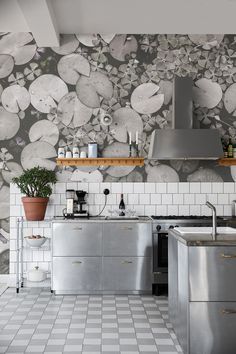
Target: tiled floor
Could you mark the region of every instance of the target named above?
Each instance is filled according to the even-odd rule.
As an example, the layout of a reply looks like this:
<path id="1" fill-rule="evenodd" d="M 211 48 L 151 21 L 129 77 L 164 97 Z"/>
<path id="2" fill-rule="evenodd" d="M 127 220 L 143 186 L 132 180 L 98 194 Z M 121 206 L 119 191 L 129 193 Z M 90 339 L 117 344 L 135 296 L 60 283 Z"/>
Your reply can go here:
<path id="1" fill-rule="evenodd" d="M 7 289 L 7 285 L 4 283 L 0 283 L 0 295 Z"/>
<path id="2" fill-rule="evenodd" d="M 46 289 L 23 289 L 17 296 L 14 289 L 9 287 L 0 297 L 0 353 L 41 353 L 57 353 L 104 353 L 109 354 L 122 353 L 132 354 L 136 353 L 147 354 L 157 353 L 162 354 L 173 354 L 182 353 L 171 325 L 168 321 L 168 315 L 167 300 L 149 296 L 54 296 Z"/>

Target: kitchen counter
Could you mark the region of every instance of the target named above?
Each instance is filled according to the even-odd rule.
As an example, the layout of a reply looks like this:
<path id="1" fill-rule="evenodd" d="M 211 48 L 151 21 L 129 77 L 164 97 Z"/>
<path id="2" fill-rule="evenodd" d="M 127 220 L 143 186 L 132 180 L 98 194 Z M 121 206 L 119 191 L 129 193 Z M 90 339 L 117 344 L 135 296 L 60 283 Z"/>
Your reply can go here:
<path id="1" fill-rule="evenodd" d="M 235 229 L 235 234 L 217 234 L 216 238 L 218 239 L 214 240 L 213 240 L 211 234 L 180 234 L 177 229 L 173 229 L 169 231 L 169 236 L 173 236 L 174 237 L 179 241 L 187 246 L 236 246 L 236 231 Z"/>
<path id="2" fill-rule="evenodd" d="M 62 218 L 53 220 L 52 225 L 52 289 L 57 294 L 117 294 L 151 294 L 152 290 L 152 222 L 150 218 L 146 217 L 141 217 L 138 219 L 107 219 L 103 217 L 95 217 L 88 219 L 78 219 L 66 220 Z"/>
<path id="3" fill-rule="evenodd" d="M 151 223 L 152 221 L 152 219 L 150 217 L 146 216 L 140 216 L 137 218 L 111 218 L 103 216 L 97 216 L 99 217 L 80 218 L 70 219 L 66 219 L 63 217 L 56 217 L 53 219 L 52 220 L 53 223 L 57 222 L 70 223 L 72 222 L 85 223 L 104 222 L 106 223 L 113 222 L 120 222 L 139 223 Z"/>
<path id="4" fill-rule="evenodd" d="M 176 230 L 170 230 L 168 239 L 169 281 L 169 317 L 181 346 L 183 350 L 184 354 L 197 354 L 201 353 L 208 354 L 220 354 L 224 353 L 231 354 L 235 354 L 236 342 L 235 330 L 236 322 L 236 288 L 235 284 L 236 234 L 217 234 L 218 240 L 214 241 L 210 234 L 192 233 L 181 234 Z"/>

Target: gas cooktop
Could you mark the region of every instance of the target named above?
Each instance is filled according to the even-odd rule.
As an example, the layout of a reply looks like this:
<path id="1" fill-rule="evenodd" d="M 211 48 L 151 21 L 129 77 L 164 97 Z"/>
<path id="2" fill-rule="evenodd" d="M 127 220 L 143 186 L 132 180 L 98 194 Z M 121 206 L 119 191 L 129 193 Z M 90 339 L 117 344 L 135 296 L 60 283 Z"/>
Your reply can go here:
<path id="1" fill-rule="evenodd" d="M 211 220 L 212 218 L 212 216 L 208 216 L 204 215 L 203 216 L 195 215 L 187 215 L 189 216 L 183 215 L 178 216 L 176 215 L 170 215 L 166 216 L 160 215 L 153 215 L 150 217 L 154 220 Z M 221 220 L 225 219 L 223 217 L 219 217 L 218 215 L 217 219 Z"/>

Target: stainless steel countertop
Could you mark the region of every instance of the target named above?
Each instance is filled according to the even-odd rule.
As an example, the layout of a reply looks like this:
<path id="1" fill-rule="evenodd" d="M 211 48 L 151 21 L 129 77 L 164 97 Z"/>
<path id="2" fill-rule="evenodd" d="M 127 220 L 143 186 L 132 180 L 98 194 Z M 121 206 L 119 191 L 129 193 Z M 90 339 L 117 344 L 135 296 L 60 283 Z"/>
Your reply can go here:
<path id="1" fill-rule="evenodd" d="M 218 239 L 216 241 L 212 240 L 212 235 L 208 234 L 180 234 L 177 230 L 173 229 L 172 228 L 169 232 L 169 237 L 174 237 L 179 241 L 186 245 L 187 246 L 236 246 L 236 229 L 235 231 L 235 235 L 233 234 L 217 234 L 216 238 Z"/>
<path id="2" fill-rule="evenodd" d="M 100 216 L 98 217 L 80 218 L 70 219 L 66 219 L 63 217 L 54 217 L 52 220 L 53 223 L 59 222 L 68 223 L 74 222 L 83 223 L 103 222 L 106 223 L 126 222 L 133 223 L 151 223 L 152 221 L 152 219 L 150 217 L 146 216 L 139 216 L 138 219 L 132 219 L 126 218 L 128 219 L 123 218 L 119 219 L 118 218 L 114 219 L 110 219 L 105 217 L 106 216 Z"/>
<path id="3" fill-rule="evenodd" d="M 160 220 L 154 220 L 149 216 L 139 216 L 139 219 L 113 219 L 106 219 L 106 216 L 93 217 L 87 218 L 70 219 L 66 219 L 62 216 L 57 216 L 46 221 L 55 222 L 96 222 L 100 221 L 105 222 L 151 222 L 156 223 Z M 226 225 L 236 228 L 236 217 L 224 217 L 224 222 L 225 220 Z"/>

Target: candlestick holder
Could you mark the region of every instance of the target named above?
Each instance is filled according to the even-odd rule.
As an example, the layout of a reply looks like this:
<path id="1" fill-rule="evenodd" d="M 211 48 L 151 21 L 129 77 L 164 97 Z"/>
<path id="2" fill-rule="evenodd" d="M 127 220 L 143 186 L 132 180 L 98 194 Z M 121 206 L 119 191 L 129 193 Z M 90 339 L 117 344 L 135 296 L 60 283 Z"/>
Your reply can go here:
<path id="1" fill-rule="evenodd" d="M 136 157 L 139 157 L 139 147 L 137 143 L 135 143 L 135 145 Z"/>
<path id="2" fill-rule="evenodd" d="M 129 144 L 129 157 L 132 157 L 132 144 Z"/>

